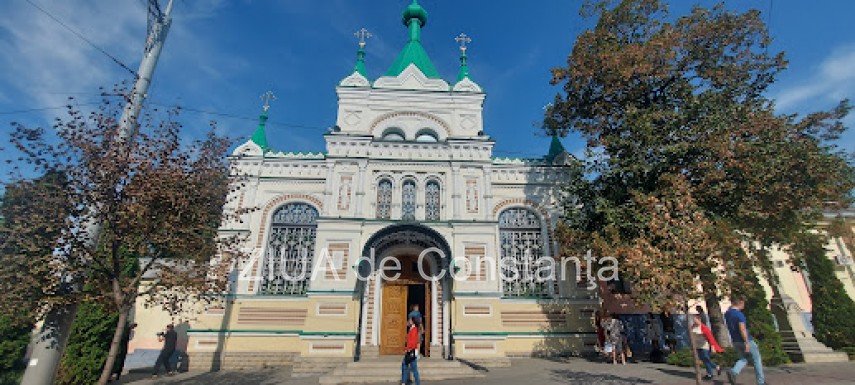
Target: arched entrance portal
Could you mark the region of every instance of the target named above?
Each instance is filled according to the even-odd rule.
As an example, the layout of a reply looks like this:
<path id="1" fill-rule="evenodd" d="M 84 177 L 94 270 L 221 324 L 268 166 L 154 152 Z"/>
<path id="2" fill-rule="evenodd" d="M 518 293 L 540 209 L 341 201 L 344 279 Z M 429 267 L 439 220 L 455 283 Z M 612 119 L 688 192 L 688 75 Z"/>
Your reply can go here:
<path id="1" fill-rule="evenodd" d="M 359 269 L 360 276 L 368 278 L 362 280 L 362 297 L 360 335 L 360 345 L 377 346 L 381 355 L 400 355 L 403 351 L 407 315 L 416 304 L 423 316 L 423 354 L 428 356 L 442 353 L 436 349 L 431 353 L 431 347 L 446 346 L 449 285 L 448 263 L 451 257 L 449 246 L 443 237 L 433 229 L 419 224 L 401 224 L 386 227 L 374 234 L 365 244 L 362 254 L 374 263 L 363 262 Z M 421 255 L 421 268 L 418 263 Z"/>

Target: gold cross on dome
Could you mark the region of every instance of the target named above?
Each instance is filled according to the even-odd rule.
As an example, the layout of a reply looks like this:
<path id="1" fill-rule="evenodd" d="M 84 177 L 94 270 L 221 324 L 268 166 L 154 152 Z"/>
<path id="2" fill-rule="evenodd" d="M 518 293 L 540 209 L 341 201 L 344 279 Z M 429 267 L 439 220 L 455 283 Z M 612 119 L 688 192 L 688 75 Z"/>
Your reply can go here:
<path id="1" fill-rule="evenodd" d="M 462 32 L 459 36 L 454 39 L 456 41 L 461 44 L 460 45 L 460 49 L 463 54 L 465 54 L 466 48 L 467 50 L 466 44 L 471 42 L 472 41 L 470 37 L 463 33 Z"/>
<path id="2" fill-rule="evenodd" d="M 361 29 L 357 31 L 354 35 L 355 37 L 359 38 L 359 44 L 360 48 L 364 48 L 367 39 L 372 37 L 372 34 L 365 28 L 361 28 Z"/>
<path id="3" fill-rule="evenodd" d="M 260 96 L 261 100 L 264 102 L 263 107 L 263 111 L 266 112 L 268 111 L 270 104 L 271 101 L 275 101 L 277 99 L 275 95 L 274 95 L 272 91 L 268 91 L 266 92 Z"/>

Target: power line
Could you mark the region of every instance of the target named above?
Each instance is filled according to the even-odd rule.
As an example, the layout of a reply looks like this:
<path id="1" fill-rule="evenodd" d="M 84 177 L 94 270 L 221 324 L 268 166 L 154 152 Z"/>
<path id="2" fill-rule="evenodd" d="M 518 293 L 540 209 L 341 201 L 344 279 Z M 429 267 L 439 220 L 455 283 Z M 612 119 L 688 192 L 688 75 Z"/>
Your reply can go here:
<path id="1" fill-rule="evenodd" d="M 67 103 L 66 105 L 50 107 L 43 107 L 27 109 L 7 111 L 0 112 L 0 115 L 5 115 L 18 114 L 42 111 L 58 109 L 66 109 L 70 106 Z M 101 104 L 98 102 L 93 102 L 89 103 L 75 103 L 76 106 L 83 106 Z"/>
<path id="2" fill-rule="evenodd" d="M 79 38 L 81 39 L 97 50 L 111 59 L 120 66 L 132 74 L 135 78 L 138 77 L 137 73 L 133 70 L 127 66 L 118 59 L 101 48 L 53 15 L 32 1 L 30 0 L 26 0 L 28 3 L 46 15 Z"/>
<path id="3" fill-rule="evenodd" d="M 196 108 L 178 105 L 177 107 L 181 110 L 198 113 L 235 119 L 251 121 L 257 121 L 258 118 L 244 116 L 240 116 L 227 113 L 204 110 Z M 323 130 L 329 128 L 322 126 L 315 126 L 290 123 L 277 122 L 268 120 L 265 124 L 293 128 L 303 129 L 316 131 L 317 130 Z M 165 107 L 173 107 L 167 105 L 150 102 L 150 104 Z"/>

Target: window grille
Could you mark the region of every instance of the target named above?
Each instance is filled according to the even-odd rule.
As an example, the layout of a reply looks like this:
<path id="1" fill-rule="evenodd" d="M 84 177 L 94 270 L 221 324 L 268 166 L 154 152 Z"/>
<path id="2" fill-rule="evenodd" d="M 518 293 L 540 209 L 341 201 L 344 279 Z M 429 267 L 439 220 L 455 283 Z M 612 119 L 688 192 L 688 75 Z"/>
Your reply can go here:
<path id="1" fill-rule="evenodd" d="M 311 275 L 311 271 L 316 234 L 318 213 L 317 209 L 307 203 L 289 203 L 276 210 L 272 216 L 270 233 L 268 241 L 260 288 L 261 294 L 274 295 L 302 295 L 306 293 Z"/>
<path id="2" fill-rule="evenodd" d="M 439 183 L 435 181 L 429 181 L 426 185 L 425 193 L 426 199 L 425 205 L 426 215 L 425 220 L 440 220 L 441 204 L 441 189 Z"/>
<path id="3" fill-rule="evenodd" d="M 524 208 L 511 208 L 503 211 L 499 217 L 499 226 L 502 262 L 502 271 L 503 291 L 505 296 L 514 297 L 545 297 L 550 296 L 551 280 L 538 280 L 537 271 L 545 268 L 537 264 L 538 259 L 543 257 L 543 225 L 541 219 L 531 210 Z"/>
<path id="4" fill-rule="evenodd" d="M 384 179 L 379 182 L 377 192 L 376 217 L 379 219 L 391 219 L 392 188 L 392 183 L 389 179 Z"/>
<path id="5" fill-rule="evenodd" d="M 408 180 L 403 183 L 402 188 L 402 220 L 415 220 L 416 202 L 416 190 L 417 190 L 415 182 L 411 180 Z"/>

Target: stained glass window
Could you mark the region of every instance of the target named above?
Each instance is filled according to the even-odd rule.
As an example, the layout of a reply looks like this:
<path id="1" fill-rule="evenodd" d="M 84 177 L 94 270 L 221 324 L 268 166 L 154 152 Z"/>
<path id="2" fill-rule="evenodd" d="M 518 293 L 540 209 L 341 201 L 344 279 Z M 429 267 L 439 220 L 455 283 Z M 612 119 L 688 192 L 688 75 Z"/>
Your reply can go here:
<path id="1" fill-rule="evenodd" d="M 376 209 L 376 217 L 379 219 L 391 219 L 392 188 L 392 182 L 387 179 L 383 179 L 378 183 Z"/>
<path id="2" fill-rule="evenodd" d="M 532 211 L 526 208 L 511 208 L 503 211 L 499 217 L 499 224 L 503 291 L 505 296 L 514 297 L 545 297 L 550 295 L 551 282 L 538 278 L 538 271 L 543 268 L 536 262 L 543 256 L 543 225 L 541 219 Z"/>
<path id="3" fill-rule="evenodd" d="M 441 204 L 441 191 L 439 183 L 435 181 L 430 181 L 426 184 L 425 195 L 425 200 L 426 220 L 440 220 Z"/>
<path id="4" fill-rule="evenodd" d="M 416 190 L 417 190 L 415 182 L 412 180 L 408 180 L 403 183 L 402 188 L 402 220 L 415 220 L 416 202 Z"/>
<path id="5" fill-rule="evenodd" d="M 310 279 L 317 225 L 318 212 L 316 208 L 306 203 L 288 203 L 275 211 L 271 220 L 271 226 L 261 280 L 261 294 L 276 295 L 302 295 L 306 293 Z"/>

